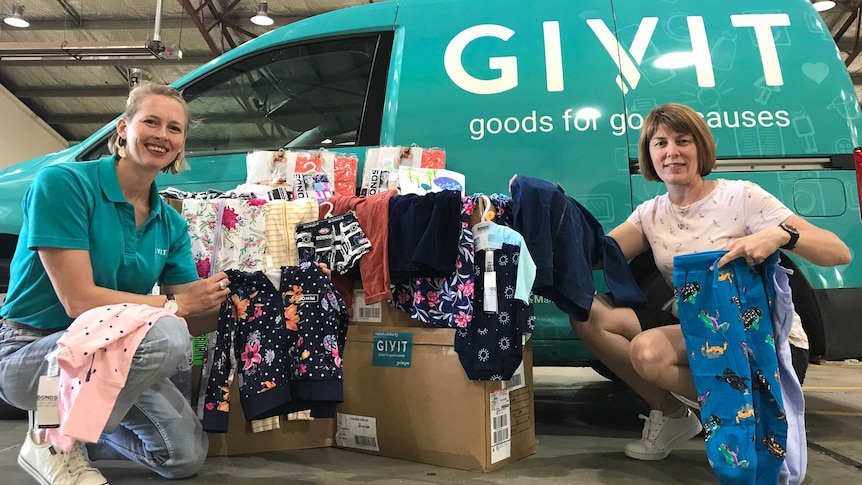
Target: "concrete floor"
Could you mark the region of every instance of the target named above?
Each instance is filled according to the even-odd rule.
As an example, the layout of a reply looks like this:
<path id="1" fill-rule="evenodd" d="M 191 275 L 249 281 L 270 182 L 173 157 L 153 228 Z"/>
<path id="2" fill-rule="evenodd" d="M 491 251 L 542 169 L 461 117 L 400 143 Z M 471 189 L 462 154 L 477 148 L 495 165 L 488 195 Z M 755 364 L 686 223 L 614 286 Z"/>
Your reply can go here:
<path id="1" fill-rule="evenodd" d="M 181 483 L 192 484 L 231 484 L 247 482 L 254 485 L 374 483 L 379 485 L 396 484 L 564 484 L 715 484 L 716 480 L 706 461 L 702 438 L 694 438 L 682 449 L 661 462 L 640 462 L 626 458 L 622 451 L 626 442 L 639 438 L 642 425 L 636 414 L 644 411 L 639 402 L 626 388 L 608 381 L 588 369 L 566 368 L 535 368 L 535 395 L 538 450 L 535 455 L 486 474 L 437 467 L 330 448 L 268 453 L 249 456 L 209 459 L 199 475 Z M 862 365 L 855 363 L 825 363 L 809 368 L 805 389 L 809 446 L 809 468 L 805 484 L 841 485 L 862 483 Z M 0 484 L 25 484 L 34 482 L 15 464 L 27 421 L 1 420 L 0 428 Z M 162 481 L 141 468 L 122 462 L 98 462 L 100 468 L 113 485 L 149 484 Z"/>

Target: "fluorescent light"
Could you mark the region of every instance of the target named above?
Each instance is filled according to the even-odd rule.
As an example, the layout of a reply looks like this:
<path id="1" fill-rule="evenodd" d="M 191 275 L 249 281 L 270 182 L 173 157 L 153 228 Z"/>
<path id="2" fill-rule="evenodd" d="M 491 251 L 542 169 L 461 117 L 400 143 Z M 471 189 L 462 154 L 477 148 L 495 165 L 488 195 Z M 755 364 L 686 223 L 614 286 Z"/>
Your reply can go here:
<path id="1" fill-rule="evenodd" d="M 257 12 L 255 16 L 251 17 L 251 22 L 257 25 L 264 26 L 269 26 L 274 23 L 273 19 L 268 16 L 268 5 L 267 1 L 260 1 L 258 4 Z"/>
<path id="2" fill-rule="evenodd" d="M 24 6 L 22 5 L 15 5 L 12 9 L 12 14 L 4 19 L 4 23 L 11 26 L 19 28 L 26 28 L 30 25 L 28 21 L 23 18 Z"/>
<path id="3" fill-rule="evenodd" d="M 836 2 L 831 0 L 816 0 L 812 2 L 814 7 L 818 12 L 822 12 L 831 9 L 836 6 Z"/>

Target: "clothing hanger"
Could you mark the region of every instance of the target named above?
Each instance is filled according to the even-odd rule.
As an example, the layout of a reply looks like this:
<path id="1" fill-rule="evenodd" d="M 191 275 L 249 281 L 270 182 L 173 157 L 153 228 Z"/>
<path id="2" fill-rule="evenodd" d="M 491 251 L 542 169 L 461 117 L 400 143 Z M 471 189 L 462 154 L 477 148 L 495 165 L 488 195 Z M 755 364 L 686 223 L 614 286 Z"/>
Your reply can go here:
<path id="1" fill-rule="evenodd" d="M 321 207 L 326 206 L 330 207 L 329 208 L 327 212 L 326 212 L 323 218 L 329 218 L 333 216 L 334 206 L 332 202 L 327 200 L 320 204 Z"/>
<path id="2" fill-rule="evenodd" d="M 487 234 L 496 224 L 493 220 L 494 213 L 492 210 L 493 206 L 490 199 L 487 195 L 481 194 L 480 199 L 485 205 L 482 215 L 481 221 L 473 226 L 472 230 L 474 237 L 474 243 L 477 250 L 487 245 Z"/>
<path id="3" fill-rule="evenodd" d="M 281 268 L 276 268 L 273 263 L 273 259 L 271 255 L 266 255 L 265 260 L 266 264 L 264 274 L 269 279 L 273 286 L 277 291 L 280 291 Z"/>

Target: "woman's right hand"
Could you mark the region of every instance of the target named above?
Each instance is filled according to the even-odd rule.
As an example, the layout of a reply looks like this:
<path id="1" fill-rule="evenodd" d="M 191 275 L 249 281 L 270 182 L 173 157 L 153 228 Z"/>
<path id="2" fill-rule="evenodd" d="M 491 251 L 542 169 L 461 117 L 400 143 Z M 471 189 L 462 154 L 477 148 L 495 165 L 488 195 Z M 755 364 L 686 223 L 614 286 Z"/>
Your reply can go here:
<path id="1" fill-rule="evenodd" d="M 214 308 L 220 305 L 230 293 L 229 286 L 230 282 L 225 272 L 219 272 L 211 277 L 202 279 L 192 283 L 181 293 L 175 295 L 181 316 L 198 314 Z"/>

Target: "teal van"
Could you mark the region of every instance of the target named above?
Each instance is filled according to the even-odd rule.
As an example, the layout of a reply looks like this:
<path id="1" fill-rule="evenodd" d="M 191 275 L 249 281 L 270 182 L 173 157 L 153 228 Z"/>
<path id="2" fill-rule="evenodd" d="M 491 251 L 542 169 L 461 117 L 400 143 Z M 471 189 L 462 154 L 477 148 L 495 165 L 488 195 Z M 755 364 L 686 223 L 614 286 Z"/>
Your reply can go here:
<path id="1" fill-rule="evenodd" d="M 840 235 L 854 251 L 862 246 L 862 227 L 852 151 L 859 143 L 862 116 L 849 76 L 828 30 L 808 0 L 726 0 L 718 3 L 695 0 L 533 0 L 391 0 L 328 13 L 278 28 L 224 54 L 176 81 L 199 124 L 190 131 L 187 148 L 191 169 L 178 176 L 160 176 L 158 184 L 187 190 L 230 189 L 245 180 L 245 154 L 252 149 L 325 149 L 355 153 L 362 159 L 369 146 L 412 145 L 446 148 L 448 168 L 467 175 L 467 192 L 506 192 L 511 174 L 520 173 L 558 182 L 610 229 L 624 220 L 635 205 L 660 193 L 662 184 L 645 182 L 637 170 L 637 138 L 644 116 L 655 106 L 672 101 L 688 104 L 704 116 L 718 142 L 718 177 L 752 179 L 811 221 Z M 795 268 L 794 294 L 812 344 L 812 355 L 830 358 L 859 357 L 862 350 L 855 321 L 862 312 L 862 260 L 837 268 L 817 268 L 790 255 L 787 263 Z M 106 156 L 112 122 L 76 146 L 0 171 L 0 256 L 7 271 L 22 220 L 20 202 L 25 189 L 39 168 L 59 162 L 91 160 Z M 571 331 L 566 317 L 550 302 L 539 300 L 534 349 L 539 364 L 590 365 L 594 360 Z M 655 304 L 661 304 L 670 294 L 647 257 L 632 261 L 633 270 Z"/>

